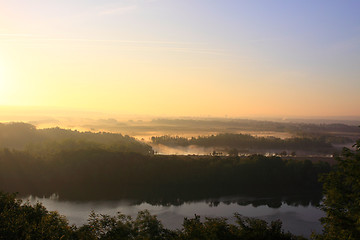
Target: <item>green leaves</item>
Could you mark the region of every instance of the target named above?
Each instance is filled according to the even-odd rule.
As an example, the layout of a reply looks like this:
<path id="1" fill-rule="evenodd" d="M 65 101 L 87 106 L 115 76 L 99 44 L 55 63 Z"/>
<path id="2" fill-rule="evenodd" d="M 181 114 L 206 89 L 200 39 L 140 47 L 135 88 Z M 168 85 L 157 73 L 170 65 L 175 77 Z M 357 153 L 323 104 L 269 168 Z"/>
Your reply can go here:
<path id="1" fill-rule="evenodd" d="M 67 220 L 56 212 L 50 212 L 46 210 L 46 208 L 39 203 L 33 206 L 26 202 L 24 203 L 20 200 L 15 199 L 15 194 L 0 193 L 0 240 L 25 239 L 37 239 L 41 240 L 69 239 L 72 233 L 72 229 L 68 224 Z"/>
<path id="2" fill-rule="evenodd" d="M 360 141 L 358 140 L 354 146 L 354 150 L 346 148 L 343 149 L 341 156 L 337 157 L 336 159 L 338 163 L 334 171 L 323 175 L 321 179 L 324 184 L 324 196 L 325 196 L 322 208 L 326 212 L 326 216 L 321 220 L 324 226 L 323 236 L 313 236 L 317 239 L 360 239 Z"/>

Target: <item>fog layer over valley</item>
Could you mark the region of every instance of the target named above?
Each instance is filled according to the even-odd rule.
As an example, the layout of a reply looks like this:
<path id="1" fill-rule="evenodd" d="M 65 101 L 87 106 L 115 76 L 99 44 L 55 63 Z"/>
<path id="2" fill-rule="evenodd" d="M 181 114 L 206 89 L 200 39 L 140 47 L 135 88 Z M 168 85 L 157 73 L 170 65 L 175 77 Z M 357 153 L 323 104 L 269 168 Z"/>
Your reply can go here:
<path id="1" fill-rule="evenodd" d="M 360 130 L 357 126 L 337 123 L 325 124 L 316 124 L 292 122 L 284 122 L 262 121 L 243 119 L 156 119 L 150 120 L 145 118 L 140 120 L 112 119 L 103 119 L 95 120 L 87 118 L 74 118 L 58 120 L 31 120 L 31 124 L 0 124 L 0 147 L 20 149 L 38 148 L 45 143 L 66 141 L 70 140 L 85 141 L 114 147 L 114 142 L 125 151 L 141 152 L 139 148 L 143 148 L 144 153 L 150 150 L 150 144 L 158 154 L 209 154 L 215 151 L 226 154 L 235 149 L 241 154 L 251 154 L 258 153 L 270 155 L 286 151 L 288 155 L 295 152 L 297 156 L 312 155 L 330 155 L 340 150 L 344 146 L 348 146 L 355 141 L 360 134 Z M 57 128 L 53 126 L 62 126 L 69 130 Z M 304 149 L 304 144 L 307 140 L 307 145 Z M 131 137 L 137 138 L 138 142 Z M 289 144 L 292 140 L 293 144 Z"/>

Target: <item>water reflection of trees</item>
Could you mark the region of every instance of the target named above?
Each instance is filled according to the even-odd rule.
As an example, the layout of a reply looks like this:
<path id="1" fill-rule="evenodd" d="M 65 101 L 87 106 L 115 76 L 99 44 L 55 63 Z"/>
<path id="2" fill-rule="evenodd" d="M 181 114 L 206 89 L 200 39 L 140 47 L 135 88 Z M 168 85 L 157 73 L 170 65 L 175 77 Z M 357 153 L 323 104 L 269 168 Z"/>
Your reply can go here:
<path id="1" fill-rule="evenodd" d="M 208 205 L 216 207 L 221 203 L 226 205 L 235 204 L 242 206 L 252 205 L 253 207 L 266 206 L 272 208 L 280 208 L 284 204 L 292 206 L 307 206 L 311 205 L 314 206 L 318 206 L 323 196 L 314 194 L 313 195 L 291 196 L 277 196 L 279 197 L 274 196 L 266 198 L 262 197 L 256 198 L 257 197 L 247 198 L 242 198 L 231 200 L 224 200 L 226 201 L 218 200 L 213 200 L 207 201 Z"/>
<path id="2" fill-rule="evenodd" d="M 271 196 L 234 196 L 230 197 L 208 198 L 191 198 L 191 196 L 187 196 L 181 199 L 176 196 L 163 198 L 154 198 L 134 200 L 130 200 L 131 205 L 139 205 L 143 203 L 146 203 L 157 206 L 180 206 L 187 203 L 200 202 L 204 202 L 211 207 L 216 207 L 222 204 L 228 205 L 235 204 L 242 206 L 252 205 L 254 207 L 266 206 L 272 208 L 280 208 L 284 204 L 292 206 L 319 206 L 322 199 L 322 195 L 315 193 L 313 194 L 309 194 L 286 196 L 275 195 Z"/>

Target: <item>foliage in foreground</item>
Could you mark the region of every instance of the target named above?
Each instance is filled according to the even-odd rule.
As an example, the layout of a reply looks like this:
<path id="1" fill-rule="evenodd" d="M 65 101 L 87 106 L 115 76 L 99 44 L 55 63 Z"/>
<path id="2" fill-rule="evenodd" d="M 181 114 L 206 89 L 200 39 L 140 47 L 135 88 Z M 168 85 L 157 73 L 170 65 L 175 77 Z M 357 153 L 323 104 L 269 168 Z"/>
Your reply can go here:
<path id="1" fill-rule="evenodd" d="M 345 147 L 340 157 L 339 155 L 336 159 L 338 163 L 335 169 L 329 173 L 324 175 L 322 179 L 323 183 L 324 195 L 323 209 L 326 213 L 326 217 L 321 220 L 324 227 L 323 235 L 315 236 L 318 239 L 326 239 L 351 240 L 360 239 L 360 139 L 354 146 L 355 148 L 355 152 Z"/>
<path id="2" fill-rule="evenodd" d="M 236 224 L 229 224 L 226 218 L 206 218 L 205 221 L 200 221 L 200 217 L 196 215 L 190 219 L 185 218 L 182 229 L 176 230 L 171 230 L 164 228 L 161 222 L 147 211 L 140 211 L 136 219 L 123 215 L 119 213 L 115 216 L 102 215 L 91 213 L 87 224 L 80 227 L 70 226 L 65 218 L 56 212 L 50 212 L 43 206 L 39 203 L 33 206 L 28 203 L 16 199 L 14 194 L 0 193 L 0 240 L 12 240 L 19 239 L 30 240 L 34 239 L 39 240 L 65 239 L 74 240 L 110 240 L 114 239 L 159 240 L 175 240 L 196 239 L 200 240 L 233 239 L 248 239 L 281 240 L 304 239 L 303 237 L 299 237 L 283 231 L 281 221 L 275 221 L 269 224 L 263 220 L 248 218 L 235 214 Z"/>
<path id="3" fill-rule="evenodd" d="M 24 203 L 20 200 L 15 199 L 15 194 L 5 194 L 0 192 L 0 240 L 23 239 L 23 240 L 36 239 L 46 239 L 50 240 L 54 239 L 69 239 L 73 228 L 69 226 L 67 220 L 62 216 L 55 212 L 50 212 L 46 210 L 46 208 L 39 203 L 33 206 L 28 203 Z"/>

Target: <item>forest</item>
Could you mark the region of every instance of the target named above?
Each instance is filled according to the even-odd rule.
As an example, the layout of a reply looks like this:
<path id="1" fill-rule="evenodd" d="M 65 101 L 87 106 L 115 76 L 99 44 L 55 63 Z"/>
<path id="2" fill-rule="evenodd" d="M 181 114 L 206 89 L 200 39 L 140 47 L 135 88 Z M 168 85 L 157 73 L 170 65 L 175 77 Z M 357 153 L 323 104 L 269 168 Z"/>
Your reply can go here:
<path id="1" fill-rule="evenodd" d="M 126 135 L 102 132 L 83 132 L 58 128 L 38 129 L 33 125 L 24 123 L 0 124 L 0 190 L 11 193 L 17 192 L 19 195 L 0 193 L 0 239 L 35 239 L 114 239 L 121 236 L 125 239 L 220 239 L 251 239 L 304 239 L 282 231 L 281 222 L 267 223 L 263 220 L 247 218 L 236 214 L 236 224 L 229 224 L 225 218 L 206 218 L 204 222 L 197 216 L 191 219 L 185 218 L 181 229 L 171 230 L 164 228 L 160 221 L 146 211 L 140 212 L 136 220 L 120 214 L 114 216 L 91 214 L 86 225 L 78 227 L 69 225 L 66 219 L 55 212 L 49 212 L 40 204 L 32 206 L 17 199 L 17 197 L 58 195 L 59 199 L 73 201 L 108 200 L 129 199 L 133 204 L 145 202 L 156 205 L 180 205 L 187 202 L 207 199 L 208 204 L 212 206 L 219 204 L 218 200 L 210 200 L 225 196 L 252 196 L 257 200 L 236 200 L 239 205 L 266 205 L 272 208 L 278 208 L 284 203 L 306 206 L 310 204 L 320 206 L 323 192 L 330 194 L 329 183 L 323 185 L 320 176 L 328 176 L 338 169 L 338 165 L 331 165 L 327 162 L 291 159 L 293 157 L 266 156 L 258 154 L 220 156 L 216 155 L 155 155 L 151 146 Z M 274 138 L 264 138 L 241 134 L 219 134 L 207 137 L 188 138 L 162 136 L 153 138 L 154 143 L 182 145 L 191 144 L 201 144 L 207 146 L 224 144 L 233 148 L 247 142 L 255 145 L 262 141 L 265 146 L 300 146 L 304 147 L 313 145 L 325 149 L 332 146 L 326 138 L 318 139 L 296 138 L 285 140 Z M 352 156 L 349 151 L 346 156 Z"/>
<path id="2" fill-rule="evenodd" d="M 284 151 L 284 150 L 308 152 L 313 153 L 333 154 L 337 151 L 332 145 L 328 138 L 324 136 L 320 137 L 296 137 L 284 139 L 273 137 L 259 137 L 246 134 L 236 134 L 226 133 L 224 134 L 220 134 L 208 136 L 201 136 L 189 138 L 181 137 L 177 136 L 173 137 L 168 135 L 155 137 L 151 137 L 152 143 L 175 147 L 178 146 L 188 146 L 193 145 L 203 147 L 216 147 L 224 149 L 224 151 L 231 153 L 235 151 L 246 153 L 253 151 L 260 150 Z"/>
<path id="3" fill-rule="evenodd" d="M 220 119 L 222 118 L 215 119 L 171 119 L 161 118 L 159 119 L 153 119 L 149 125 L 167 126 L 169 129 L 177 127 L 179 129 L 201 129 L 203 128 L 209 131 L 213 130 L 217 128 L 222 129 L 232 130 L 233 131 L 238 130 L 261 131 L 287 132 L 296 133 L 304 132 L 313 133 L 346 132 L 351 133 L 360 132 L 356 124 L 354 125 L 349 125 L 337 123 L 331 123 L 327 124 L 323 123 L 307 123 L 294 121 L 294 122 L 267 121 L 263 120 L 241 119 Z"/>
<path id="4" fill-rule="evenodd" d="M 50 212 L 38 202 L 35 206 L 17 199 L 16 195 L 0 192 L 0 239 L 8 240 L 23 239 L 67 239 L 71 240 L 80 239 L 108 240 L 117 239 L 132 239 L 136 240 L 153 239 L 184 239 L 249 239 L 270 240 L 281 239 L 285 240 L 306 239 L 301 236 L 297 236 L 283 231 L 281 221 L 274 221 L 270 223 L 258 219 L 243 217 L 235 212 L 236 224 L 229 224 L 226 218 L 207 218 L 203 220 L 197 215 L 192 218 L 185 218 L 180 229 L 172 230 L 164 228 L 161 222 L 147 211 L 140 211 L 135 219 L 120 213 L 112 216 L 104 214 L 91 213 L 87 223 L 79 227 L 69 224 L 66 218 L 55 212 Z M 355 151 L 345 148 L 340 156 L 336 157 L 337 164 L 330 172 L 322 174 L 321 181 L 324 185 L 325 200 L 321 206 L 326 213 L 325 217 L 321 219 L 324 229 L 321 234 L 312 234 L 311 238 L 316 240 L 345 239 L 355 240 L 360 238 L 359 223 L 359 183 L 358 179 L 360 168 L 360 140 L 354 145 Z M 13 154 L 5 151 L 2 156 L 9 155 Z M 271 158 L 270 162 L 279 161 L 279 159 Z M 260 158 L 260 162 L 265 159 Z"/>
<path id="5" fill-rule="evenodd" d="M 32 194 L 40 196 L 48 196 L 55 193 L 64 199 L 86 200 L 93 199 L 118 199 L 122 198 L 135 199 L 167 203 L 171 203 L 204 198 L 240 194 L 262 195 L 264 196 L 304 194 L 321 192 L 321 186 L 318 182 L 318 175 L 330 171 L 330 165 L 322 162 L 283 160 L 278 157 L 267 157 L 260 155 L 253 155 L 245 157 L 187 156 L 143 155 L 136 153 L 129 153 L 107 150 L 93 147 L 88 149 L 64 150 L 58 153 L 45 156 L 34 156 L 25 151 L 7 149 L 0 151 L 0 189 L 10 192 L 18 192 L 25 195 Z"/>
<path id="6" fill-rule="evenodd" d="M 101 132 L 97 133 L 68 130 L 58 128 L 38 129 L 32 125 L 24 123 L 12 123 L 10 124 L 0 124 L 0 179 L 0 189 L 10 192 L 18 192 L 23 196 L 29 195 L 48 196 L 54 193 L 59 195 L 63 199 L 85 200 L 98 199 L 131 199 L 156 203 L 169 204 L 180 204 L 185 201 L 231 195 L 247 194 L 251 195 L 276 196 L 305 195 L 309 194 L 318 196 L 313 201 L 318 202 L 321 197 L 321 186 L 318 182 L 318 175 L 330 171 L 331 167 L 328 163 L 305 160 L 300 161 L 289 158 L 271 157 L 255 154 L 244 156 L 239 156 L 235 154 L 228 156 L 192 156 L 154 155 L 151 146 L 125 135 Z M 192 141 L 203 144 L 224 143 L 231 147 L 241 143 L 263 141 L 263 144 L 285 144 L 281 139 L 271 138 L 258 138 L 247 135 L 232 134 L 222 134 L 215 136 L 192 139 L 159 137 L 154 140 L 174 140 L 182 143 L 175 144 L 187 144 Z M 289 141 L 285 143 L 306 147 L 316 143 L 325 148 L 330 146 L 323 142 L 310 142 L 299 140 Z"/>
<path id="7" fill-rule="evenodd" d="M 80 132 L 76 130 L 62 129 L 58 127 L 42 129 L 37 129 L 34 125 L 26 123 L 19 122 L 17 123 L 0 123 L 0 148 L 4 148 L 22 150 L 26 150 L 34 155 L 39 154 L 52 154 L 64 150 L 76 150 L 90 148 L 100 148 L 110 150 L 125 152 L 135 152 L 146 155 L 154 153 L 149 145 L 142 143 L 131 137 L 117 133 L 101 132 L 94 133 L 89 131 L 85 132 Z"/>
<path id="8" fill-rule="evenodd" d="M 250 133 L 255 135 L 263 133 L 270 133 L 276 136 L 281 135 L 297 137 L 327 137 L 333 143 L 347 143 L 356 141 L 360 133 L 360 129 L 356 126 L 360 123 L 357 121 L 346 121 L 343 123 L 332 123 L 325 120 L 319 121 L 312 121 L 304 122 L 305 120 L 294 120 L 284 121 L 280 119 L 271 121 L 265 120 L 214 118 L 161 118 L 149 120 L 133 119 L 135 120 L 119 120 L 111 118 L 109 119 L 104 119 L 81 121 L 75 119 L 71 122 L 71 126 L 77 126 L 82 129 L 88 129 L 92 131 L 105 131 L 125 133 L 132 136 L 142 136 L 146 138 L 153 136 L 169 135 L 174 136 L 178 135 L 195 136 L 208 136 L 213 134 L 228 133 Z M 34 121 L 33 123 L 38 126 L 43 123 Z M 70 123 L 62 125 L 66 127 L 70 126 Z M 51 122 L 52 126 L 58 122 Z"/>

